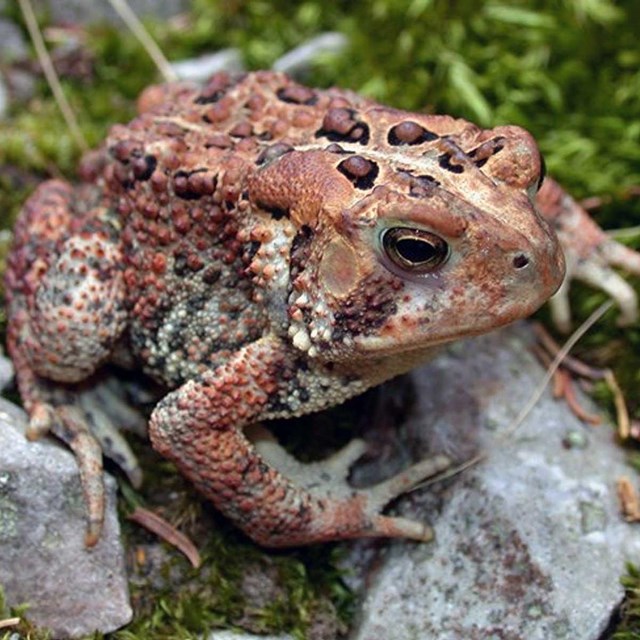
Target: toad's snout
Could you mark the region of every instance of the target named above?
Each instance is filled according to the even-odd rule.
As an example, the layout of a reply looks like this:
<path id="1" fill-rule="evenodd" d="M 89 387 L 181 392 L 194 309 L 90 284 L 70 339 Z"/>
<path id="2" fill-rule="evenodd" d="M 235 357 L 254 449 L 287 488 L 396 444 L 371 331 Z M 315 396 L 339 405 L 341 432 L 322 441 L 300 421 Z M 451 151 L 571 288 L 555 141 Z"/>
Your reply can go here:
<path id="1" fill-rule="evenodd" d="M 563 282 L 565 271 L 565 262 L 563 253 L 555 233 L 545 226 L 523 240 L 522 246 L 506 253 L 503 258 L 506 262 L 504 268 L 508 274 L 507 281 L 510 296 L 525 303 L 529 308 L 526 313 L 532 313 L 554 294 Z"/>

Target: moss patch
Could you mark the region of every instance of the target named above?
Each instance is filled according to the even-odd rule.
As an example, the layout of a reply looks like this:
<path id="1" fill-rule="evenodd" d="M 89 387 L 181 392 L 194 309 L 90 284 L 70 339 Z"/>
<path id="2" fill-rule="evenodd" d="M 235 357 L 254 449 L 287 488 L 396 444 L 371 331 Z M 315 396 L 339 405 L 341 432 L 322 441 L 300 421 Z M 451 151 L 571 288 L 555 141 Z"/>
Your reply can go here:
<path id="1" fill-rule="evenodd" d="M 256 546 L 216 513 L 167 462 L 142 442 L 138 452 L 146 474 L 145 491 L 135 495 L 129 487 L 125 492 L 129 506 L 122 505 L 125 537 L 129 554 L 134 622 L 124 630 L 112 635 L 119 640 L 131 640 L 141 638 L 197 638 L 210 629 L 236 627 L 256 633 L 289 633 L 301 639 L 329 640 L 345 629 L 352 611 L 353 598 L 335 567 L 340 551 L 338 546 L 322 545 L 309 549 L 268 552 Z M 156 539 L 136 525 L 126 522 L 126 511 L 135 504 L 144 504 L 175 524 L 197 544 L 203 559 L 201 569 L 193 569 L 178 551 Z"/>

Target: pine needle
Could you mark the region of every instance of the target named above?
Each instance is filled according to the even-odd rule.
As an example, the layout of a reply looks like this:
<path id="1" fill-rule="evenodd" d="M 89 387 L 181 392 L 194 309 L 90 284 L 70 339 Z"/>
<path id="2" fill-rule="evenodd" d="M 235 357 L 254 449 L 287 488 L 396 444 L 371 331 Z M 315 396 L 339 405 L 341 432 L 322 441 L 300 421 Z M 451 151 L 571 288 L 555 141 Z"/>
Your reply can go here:
<path id="1" fill-rule="evenodd" d="M 80 128 L 74 113 L 63 91 L 58 74 L 55 70 L 52 60 L 48 52 L 34 13 L 31 0 L 18 0 L 21 11 L 40 64 L 59 108 L 63 116 L 76 145 L 85 153 L 89 148 L 86 140 Z"/>
<path id="2" fill-rule="evenodd" d="M 153 61 L 166 82 L 172 82 L 178 79 L 176 74 L 171 65 L 159 47 L 150 34 L 125 0 L 108 0 L 113 8 L 125 23 L 129 29 L 138 40 Z"/>

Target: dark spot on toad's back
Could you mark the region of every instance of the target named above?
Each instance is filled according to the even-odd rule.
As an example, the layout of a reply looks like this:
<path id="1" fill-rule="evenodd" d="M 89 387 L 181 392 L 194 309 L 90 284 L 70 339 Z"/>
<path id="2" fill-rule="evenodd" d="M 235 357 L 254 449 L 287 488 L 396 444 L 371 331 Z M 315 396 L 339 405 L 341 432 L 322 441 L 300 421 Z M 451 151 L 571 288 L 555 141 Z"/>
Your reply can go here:
<path id="1" fill-rule="evenodd" d="M 191 171 L 178 171 L 173 175 L 174 191 L 177 197 L 187 200 L 196 200 L 206 195 L 210 195 L 215 191 L 216 185 L 216 177 L 209 174 L 207 168 L 202 168 Z"/>
<path id="2" fill-rule="evenodd" d="M 468 153 L 469 156 L 479 168 L 485 165 L 490 157 L 500 152 L 504 147 L 504 137 L 500 136 L 499 137 L 493 138 L 485 142 Z"/>
<path id="3" fill-rule="evenodd" d="M 218 73 L 213 76 L 195 99 L 194 102 L 199 105 L 214 103 L 221 99 L 231 87 L 235 85 L 242 78 L 237 78 L 234 80 L 228 73 Z"/>
<path id="4" fill-rule="evenodd" d="M 133 161 L 132 165 L 134 177 L 138 180 L 145 181 L 149 179 L 153 173 L 157 165 L 157 160 L 155 156 L 151 155 L 146 155 L 142 158 L 137 158 Z"/>
<path id="5" fill-rule="evenodd" d="M 460 174 L 464 172 L 464 167 L 459 164 L 454 164 L 451 162 L 452 158 L 451 154 L 447 153 L 442 153 L 438 158 L 439 166 L 444 169 L 453 173 Z"/>
<path id="6" fill-rule="evenodd" d="M 280 88 L 276 92 L 278 99 L 286 103 L 308 105 L 306 106 L 311 106 L 317 103 L 317 97 L 314 91 L 309 88 L 297 85 Z"/>
<path id="7" fill-rule="evenodd" d="M 357 112 L 352 109 L 341 107 L 336 107 L 328 110 L 323 120 L 322 126 L 315 134 L 315 138 L 324 137 L 330 140 L 338 142 L 343 141 L 350 141 L 357 142 L 361 144 L 367 144 L 369 140 L 369 128 L 367 124 L 357 119 Z"/>
<path id="8" fill-rule="evenodd" d="M 281 142 L 269 146 L 261 152 L 256 160 L 256 165 L 260 166 L 264 164 L 268 164 L 281 156 L 294 150 L 293 146 Z"/>
<path id="9" fill-rule="evenodd" d="M 415 145 L 434 140 L 438 138 L 439 136 L 423 127 L 417 123 L 412 121 L 405 121 L 396 125 L 390 129 L 387 138 L 389 144 L 393 146 L 406 145 Z"/>
<path id="10" fill-rule="evenodd" d="M 417 176 L 408 171 L 400 170 L 398 172 L 409 180 L 409 195 L 412 197 L 419 198 L 430 197 L 438 186 L 440 186 L 440 182 L 430 175 L 426 174 Z"/>
<path id="11" fill-rule="evenodd" d="M 368 189 L 372 187 L 379 172 L 378 166 L 373 162 L 358 155 L 354 155 L 340 162 L 337 168 L 343 175 L 349 179 L 356 188 L 361 189 Z"/>
<path id="12" fill-rule="evenodd" d="M 234 125 L 230 131 L 228 132 L 230 136 L 238 138 L 250 138 L 253 134 L 253 128 L 251 124 L 247 121 L 243 121 Z"/>

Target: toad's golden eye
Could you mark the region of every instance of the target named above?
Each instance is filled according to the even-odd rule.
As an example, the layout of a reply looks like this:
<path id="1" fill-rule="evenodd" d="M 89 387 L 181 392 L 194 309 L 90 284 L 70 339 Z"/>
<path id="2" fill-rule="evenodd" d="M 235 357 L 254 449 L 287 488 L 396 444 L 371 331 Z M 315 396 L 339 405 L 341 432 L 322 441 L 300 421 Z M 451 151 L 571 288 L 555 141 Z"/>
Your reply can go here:
<path id="1" fill-rule="evenodd" d="M 446 242 L 437 235 L 423 230 L 405 227 L 394 227 L 384 231 L 382 238 L 382 246 L 387 257 L 398 267 L 405 271 L 415 274 L 423 274 L 430 273 L 445 262 L 449 254 L 449 248 Z"/>

